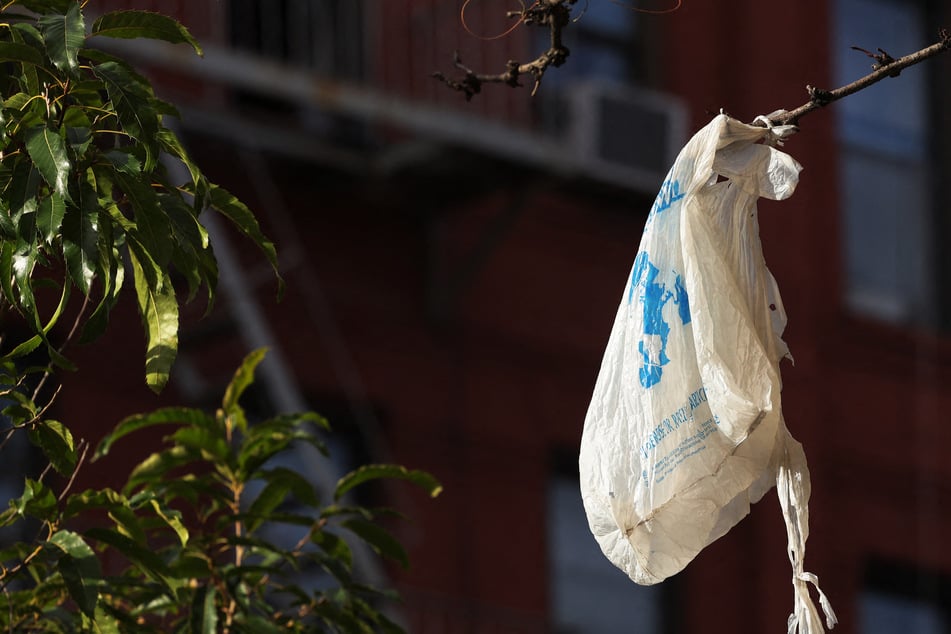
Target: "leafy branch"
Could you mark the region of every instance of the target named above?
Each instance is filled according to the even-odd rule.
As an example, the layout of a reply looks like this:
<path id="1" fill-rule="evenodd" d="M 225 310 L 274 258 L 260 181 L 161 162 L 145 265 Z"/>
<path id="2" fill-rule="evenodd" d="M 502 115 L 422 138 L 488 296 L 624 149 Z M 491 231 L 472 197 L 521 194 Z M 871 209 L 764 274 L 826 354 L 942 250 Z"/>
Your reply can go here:
<path id="1" fill-rule="evenodd" d="M 22 474 L 23 492 L 0 511 L 0 632 L 220 632 L 224 634 L 296 632 L 402 632 L 378 607 L 394 594 L 360 583 L 350 547 L 361 542 L 377 553 L 406 566 L 406 550 L 378 521 L 393 514 L 341 501 L 348 490 L 374 478 L 409 479 L 435 496 L 440 488 L 430 475 L 391 465 L 367 465 L 339 480 L 332 500 L 318 499 L 325 488 L 285 466 L 287 453 L 304 443 L 325 450 L 317 431 L 327 423 L 312 411 L 252 422 L 239 402 L 265 352 L 252 352 L 235 374 L 216 412 L 169 407 L 123 420 L 99 446 L 93 459 L 105 456 L 114 444 L 147 427 L 169 430 L 160 447 L 132 470 L 122 491 L 100 488 L 73 492 L 90 445 L 63 423 L 46 417 L 59 394 L 58 372 L 77 369 L 64 357 L 71 343 L 96 338 L 105 328 L 127 278 L 131 277 L 146 340 L 146 383 L 157 392 L 166 384 L 177 352 L 179 305 L 205 288 L 209 307 L 214 299 L 218 273 L 211 237 L 198 217 L 209 210 L 222 214 L 258 248 L 273 268 L 280 288 L 276 250 L 249 209 L 235 196 L 207 180 L 166 121 L 176 109 L 156 96 L 149 81 L 123 60 L 95 48 L 96 39 L 145 37 L 202 50 L 184 26 L 169 17 L 138 10 L 106 13 L 88 26 L 82 14 L 87 0 L 0 0 L 0 297 L 2 326 L 17 322 L 30 331 L 21 342 L 0 329 L 0 451 L 5 459 L 21 449 L 12 440 L 29 442 L 46 463 Z M 171 181 L 175 161 L 189 174 L 184 184 Z M 83 298 L 77 310 L 69 299 L 77 290 Z"/>
<path id="2" fill-rule="evenodd" d="M 211 304 L 219 274 L 208 233 L 198 217 L 209 208 L 225 216 L 266 255 L 281 286 L 274 246 L 261 232 L 256 219 L 238 199 L 208 181 L 164 119 L 177 116 L 176 109 L 156 96 L 149 81 L 124 61 L 94 47 L 103 38 L 150 38 L 190 46 L 199 56 L 202 49 L 184 26 L 161 14 L 135 10 L 108 12 L 87 26 L 78 0 L 23 0 L 5 3 L 0 11 L 0 61 L 5 71 L 0 78 L 0 293 L 0 308 L 21 314 L 34 335 L 5 354 L 4 359 L 18 359 L 43 345 L 56 366 L 71 367 L 58 346 L 50 342 L 51 331 L 68 300 L 70 287 L 79 290 L 93 309 L 81 328 L 81 341 L 90 341 L 103 331 L 129 272 L 132 278 L 146 341 L 146 384 L 157 392 L 165 386 L 178 349 L 179 293 L 189 302 L 204 287 Z M 48 322 L 41 317 L 37 291 L 43 271 L 66 271 L 63 283 L 41 280 L 61 287 L 60 306 Z M 172 183 L 160 157 L 183 164 L 191 179 L 186 185 Z M 15 12 L 15 4 L 38 15 Z"/>

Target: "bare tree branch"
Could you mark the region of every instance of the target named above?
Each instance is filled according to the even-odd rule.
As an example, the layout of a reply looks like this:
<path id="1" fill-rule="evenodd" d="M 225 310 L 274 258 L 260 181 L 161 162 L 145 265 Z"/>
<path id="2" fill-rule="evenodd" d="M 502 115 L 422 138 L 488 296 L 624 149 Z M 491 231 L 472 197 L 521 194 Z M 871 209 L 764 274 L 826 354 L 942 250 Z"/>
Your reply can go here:
<path id="1" fill-rule="evenodd" d="M 480 92 L 484 83 L 503 83 L 513 87 L 521 86 L 518 79 L 525 75 L 531 75 L 534 79 L 532 95 L 536 93 L 545 72 L 550 66 L 560 67 L 569 56 L 569 49 L 563 44 L 562 35 L 564 28 L 571 22 L 570 15 L 571 8 L 578 0 L 537 0 L 529 7 L 523 11 L 508 12 L 507 17 L 518 18 L 524 25 L 547 26 L 550 34 L 549 49 L 530 62 L 520 63 L 512 59 L 507 62 L 505 71 L 497 74 L 479 74 L 464 66 L 458 52 L 454 56 L 455 67 L 464 73 L 462 79 L 453 79 L 440 72 L 433 73 L 433 77 L 441 81 L 451 88 L 463 92 L 467 101 Z"/>
<path id="2" fill-rule="evenodd" d="M 887 77 L 897 77 L 904 68 L 911 66 L 951 49 L 951 32 L 943 28 L 939 33 L 940 40 L 934 44 L 911 54 L 895 59 L 882 49 L 878 48 L 879 54 L 872 53 L 856 46 L 851 47 L 877 60 L 871 73 L 842 87 L 829 91 L 807 85 L 806 89 L 810 98 L 808 102 L 790 111 L 779 111 L 768 117 L 775 125 L 796 124 L 801 117 L 807 114 L 863 89 Z"/>

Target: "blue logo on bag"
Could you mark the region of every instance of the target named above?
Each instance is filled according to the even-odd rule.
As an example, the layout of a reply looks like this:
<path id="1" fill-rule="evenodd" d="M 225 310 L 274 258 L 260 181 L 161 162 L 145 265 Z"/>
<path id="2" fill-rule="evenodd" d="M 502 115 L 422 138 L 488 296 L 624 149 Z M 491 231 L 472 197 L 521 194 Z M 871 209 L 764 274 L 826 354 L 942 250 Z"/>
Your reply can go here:
<path id="1" fill-rule="evenodd" d="M 681 191 L 680 181 L 668 177 L 662 184 L 659 192 L 653 204 L 645 224 L 645 231 L 656 215 L 665 211 L 670 208 L 677 202 L 684 198 L 685 193 Z"/>
<path id="2" fill-rule="evenodd" d="M 641 356 L 641 365 L 639 369 L 639 379 L 642 386 L 648 389 L 661 381 L 664 365 L 668 364 L 667 348 L 670 325 L 664 320 L 663 309 L 672 298 L 678 309 L 678 315 L 682 324 L 687 325 L 691 320 L 688 298 L 681 275 L 676 274 L 673 292 L 657 280 L 660 270 L 650 261 L 647 253 L 643 251 L 636 255 L 628 298 L 628 303 L 634 302 L 635 297 L 643 304 L 643 333 L 638 345 L 638 350 Z"/>

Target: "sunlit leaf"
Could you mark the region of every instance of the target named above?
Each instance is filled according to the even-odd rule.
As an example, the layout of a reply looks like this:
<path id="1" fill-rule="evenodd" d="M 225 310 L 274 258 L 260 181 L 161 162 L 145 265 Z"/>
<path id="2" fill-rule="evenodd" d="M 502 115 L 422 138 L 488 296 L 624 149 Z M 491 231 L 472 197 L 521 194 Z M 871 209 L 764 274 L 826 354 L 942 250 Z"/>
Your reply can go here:
<path id="1" fill-rule="evenodd" d="M 87 343 L 93 340 L 104 332 L 108 321 L 108 316 L 118 299 L 124 278 L 124 266 L 116 247 L 122 231 L 113 225 L 109 212 L 100 208 L 97 214 L 98 237 L 96 246 L 97 258 L 97 267 L 102 284 L 102 296 L 98 305 L 87 320 L 80 338 L 80 343 Z"/>
<path id="2" fill-rule="evenodd" d="M 172 408 L 163 408 L 149 413 L 134 415 L 126 418 L 117 425 L 114 430 L 103 439 L 97 449 L 93 458 L 94 461 L 108 454 L 113 444 L 120 439 L 134 432 L 158 425 L 182 425 L 211 426 L 215 423 L 212 417 L 198 409 L 188 408 L 170 407 Z"/>
<path id="3" fill-rule="evenodd" d="M 185 426 L 176 431 L 171 438 L 173 442 L 197 451 L 208 461 L 226 461 L 229 454 L 229 446 L 223 433 L 216 428 L 193 426 Z"/>
<path id="4" fill-rule="evenodd" d="M 168 219 L 157 195 L 146 181 L 121 171 L 115 171 L 113 175 L 116 184 L 125 194 L 131 204 L 134 214 L 136 226 L 136 233 L 149 256 L 159 268 L 164 268 L 170 260 L 173 246 L 168 225 Z"/>
<path id="5" fill-rule="evenodd" d="M 61 229 L 66 210 L 66 206 L 62 196 L 54 191 L 48 196 L 43 197 L 39 202 L 36 213 L 36 226 L 41 239 L 48 244 L 52 243 L 54 238 L 60 234 Z"/>
<path id="6" fill-rule="evenodd" d="M 189 531 L 182 522 L 181 513 L 164 505 L 158 500 L 154 498 L 150 500 L 150 505 L 158 517 L 170 528 L 175 532 L 181 546 L 184 547 L 188 545 L 189 535 Z"/>
<path id="7" fill-rule="evenodd" d="M 78 208 L 73 207 L 68 210 L 62 224 L 63 255 L 71 278 L 84 295 L 89 295 L 99 262 L 99 253 L 97 247 L 99 238 L 97 209 L 98 205 L 96 193 L 86 182 L 80 186 Z"/>
<path id="8" fill-rule="evenodd" d="M 410 470 L 400 465 L 382 464 L 372 464 L 363 466 L 347 474 L 338 481 L 335 492 L 335 499 L 339 500 L 342 496 L 355 487 L 368 481 L 382 478 L 407 480 L 421 487 L 432 497 L 438 496 L 442 490 L 442 486 L 432 475 L 420 470 Z"/>
<path id="9" fill-rule="evenodd" d="M 243 413 L 239 404 L 240 397 L 253 381 L 255 368 L 260 364 L 267 352 L 267 348 L 260 348 L 247 355 L 233 377 L 226 390 L 221 406 L 227 415 L 231 416 Z"/>
<path id="10" fill-rule="evenodd" d="M 154 453 L 137 465 L 133 470 L 128 479 L 125 491 L 129 491 L 141 484 L 152 484 L 156 480 L 162 479 L 168 473 L 178 468 L 198 460 L 200 456 L 195 452 L 181 446 L 175 446 L 163 451 Z"/>
<path id="11" fill-rule="evenodd" d="M 271 265 L 278 280 L 278 293 L 279 297 L 283 294 L 284 284 L 279 272 L 276 250 L 273 243 L 262 233 L 259 224 L 249 208 L 232 194 L 220 187 L 213 185 L 209 188 L 208 197 L 210 206 L 229 219 L 236 227 L 256 244 L 268 260 Z"/>
<path id="12" fill-rule="evenodd" d="M 66 426 L 56 420 L 42 420 L 32 427 L 29 434 L 32 443 L 42 450 L 46 458 L 57 472 L 68 476 L 74 469 L 78 460 L 78 456 L 73 436 Z"/>
<path id="13" fill-rule="evenodd" d="M 330 429 L 325 419 L 312 411 L 307 413 L 283 415 L 252 425 L 245 434 L 238 451 L 238 466 L 250 478 L 258 468 L 278 453 L 285 450 L 293 441 L 307 442 L 323 454 L 327 454 L 326 444 L 305 424 L 310 423 L 319 428 Z"/>
<path id="14" fill-rule="evenodd" d="M 64 142 L 57 132 L 51 130 L 44 126 L 29 131 L 26 136 L 26 149 L 43 178 L 53 189 L 53 190 L 69 201 L 68 178 L 71 167 L 66 151 Z"/>
<path id="15" fill-rule="evenodd" d="M 12 256 L 12 264 L 13 276 L 19 291 L 19 305 L 26 312 L 32 323 L 35 330 L 40 330 L 40 321 L 35 302 L 32 276 L 37 257 L 37 252 L 31 249 L 24 253 L 17 253 Z"/>
<path id="16" fill-rule="evenodd" d="M 127 10 L 107 13 L 95 21 L 92 28 L 92 35 L 126 39 L 141 38 L 157 39 L 172 43 L 186 43 L 192 46 L 197 54 L 202 54 L 199 44 L 183 25 L 173 19 L 163 15 L 145 11 Z"/>
<path id="17" fill-rule="evenodd" d="M 139 310 L 146 333 L 146 383 L 156 393 L 161 392 L 168 380 L 171 368 L 177 354 L 178 344 L 178 304 L 172 284 L 167 271 L 156 269 L 154 262 L 147 260 L 143 263 L 141 259 L 148 256 L 137 249 L 129 249 Z"/>
<path id="18" fill-rule="evenodd" d="M 57 569 L 62 575 L 70 594 L 85 615 L 93 616 L 98 599 L 98 586 L 101 579 L 101 570 L 99 561 L 92 549 L 83 539 L 80 535 L 71 531 L 61 530 L 50 537 L 48 544 L 57 547 L 62 553 L 58 560 Z"/>
<path id="19" fill-rule="evenodd" d="M 39 29 L 43 36 L 46 47 L 47 53 L 55 66 L 72 77 L 78 76 L 79 65 L 78 56 L 79 49 L 83 46 L 85 37 L 85 26 L 79 3 L 74 0 L 64 14 L 51 13 L 41 16 L 38 21 Z"/>
<path id="20" fill-rule="evenodd" d="M 52 519 L 56 512 L 57 500 L 52 491 L 41 482 L 26 478 L 24 482 L 24 492 L 20 498 L 11 501 L 11 505 L 15 508 L 20 515 L 29 515 L 42 520 Z"/>
<path id="21" fill-rule="evenodd" d="M 107 61 L 93 67 L 93 72 L 105 83 L 108 94 L 125 131 L 140 143 L 146 155 L 145 170 L 150 172 L 154 167 L 158 157 L 157 135 L 159 130 L 158 116 L 150 103 L 150 94 L 131 72 L 118 62 Z"/>

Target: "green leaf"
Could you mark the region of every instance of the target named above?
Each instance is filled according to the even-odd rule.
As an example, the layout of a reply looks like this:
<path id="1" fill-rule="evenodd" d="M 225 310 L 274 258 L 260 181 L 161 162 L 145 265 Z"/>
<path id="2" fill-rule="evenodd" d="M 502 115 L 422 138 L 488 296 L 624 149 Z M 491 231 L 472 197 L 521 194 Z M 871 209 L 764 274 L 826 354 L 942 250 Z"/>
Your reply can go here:
<path id="1" fill-rule="evenodd" d="M 335 500 L 339 500 L 342 496 L 355 487 L 368 481 L 381 478 L 407 480 L 421 487 L 432 497 L 438 496 L 442 490 L 442 485 L 431 475 L 421 470 L 410 470 L 400 465 L 380 464 L 372 464 L 363 466 L 345 475 L 338 481 L 335 492 Z"/>
<path id="2" fill-rule="evenodd" d="M 117 170 L 113 174 L 116 183 L 131 203 L 135 218 L 135 231 L 150 258 L 161 268 L 166 267 L 171 256 L 173 245 L 168 226 L 168 221 L 158 197 L 146 180 Z"/>
<path id="3" fill-rule="evenodd" d="M 208 578 L 212 573 L 212 569 L 213 565 L 207 554 L 189 550 L 184 554 L 171 562 L 170 567 L 174 575 L 179 578 Z"/>
<path id="4" fill-rule="evenodd" d="M 121 630 L 118 621 L 114 615 L 102 609 L 102 606 L 97 605 L 95 613 L 90 622 L 84 622 L 83 625 L 86 629 L 82 630 L 91 632 L 94 634 L 121 634 Z"/>
<path id="5" fill-rule="evenodd" d="M 185 426 L 175 432 L 171 439 L 177 444 L 199 452 L 205 460 L 212 462 L 226 462 L 230 452 L 228 443 L 222 431 L 216 428 L 192 426 Z"/>
<path id="6" fill-rule="evenodd" d="M 93 71 L 97 77 L 105 83 L 107 92 L 112 102 L 124 130 L 141 144 L 146 156 L 145 171 L 151 171 L 155 167 L 158 156 L 158 146 L 157 137 L 159 129 L 159 121 L 158 116 L 151 104 L 152 95 L 133 73 L 118 62 L 106 61 L 93 67 Z"/>
<path id="7" fill-rule="evenodd" d="M 120 254 L 116 246 L 125 240 L 123 230 L 113 224 L 109 211 L 100 208 L 97 213 L 99 234 L 97 242 L 98 261 L 97 266 L 102 282 L 102 296 L 100 302 L 87 320 L 80 338 L 80 343 L 89 343 L 105 331 L 109 315 L 117 301 L 124 281 L 124 268 Z"/>
<path id="8" fill-rule="evenodd" d="M 170 233 L 173 241 L 172 260 L 176 268 L 187 279 L 189 287 L 188 302 L 192 299 L 200 286 L 204 283 L 215 284 L 217 280 L 217 267 L 209 248 L 209 237 L 204 227 L 200 224 L 191 207 L 184 201 L 179 193 L 159 195 L 159 202 L 166 216 L 167 226 L 166 231 Z"/>
<path id="9" fill-rule="evenodd" d="M 175 532 L 180 544 L 183 548 L 188 545 L 189 535 L 188 529 L 184 525 L 181 518 L 181 513 L 164 505 L 159 500 L 152 498 L 149 503 L 156 515 L 170 528 Z"/>
<path id="10" fill-rule="evenodd" d="M 134 176 L 141 174 L 142 168 L 141 163 L 131 152 L 116 149 L 108 151 L 104 154 L 105 158 L 110 162 L 117 171 Z"/>
<path id="11" fill-rule="evenodd" d="M 17 345 L 11 352 L 4 355 L 4 359 L 15 359 L 29 354 L 38 348 L 43 342 L 43 337 L 36 335 Z"/>
<path id="12" fill-rule="evenodd" d="M 217 630 L 218 614 L 216 607 L 216 602 L 217 592 L 215 587 L 211 585 L 204 585 L 195 594 L 192 604 L 190 623 L 191 627 L 189 631 L 195 634 L 215 634 Z"/>
<path id="13" fill-rule="evenodd" d="M 318 502 L 313 485 L 297 472 L 286 468 L 276 468 L 261 475 L 266 479 L 267 483 L 254 500 L 248 509 L 249 519 L 247 523 L 248 531 L 252 532 L 268 519 L 269 515 L 283 503 L 291 492 L 299 502 L 312 507 L 317 506 Z"/>
<path id="14" fill-rule="evenodd" d="M 340 524 L 355 534 L 365 542 L 377 553 L 398 562 L 404 569 L 409 567 L 408 556 L 404 548 L 395 537 L 376 523 L 358 518 L 352 518 L 344 521 Z"/>
<path id="15" fill-rule="evenodd" d="M 188 425 L 210 427 L 214 426 L 214 419 L 203 411 L 191 408 L 171 407 L 162 408 L 150 413 L 133 415 L 122 420 L 99 444 L 92 460 L 94 461 L 108 454 L 113 444 L 120 439 L 132 433 L 142 429 L 158 425 Z"/>
<path id="16" fill-rule="evenodd" d="M 163 151 L 179 159 L 186 167 L 193 182 L 189 190 L 194 198 L 194 208 L 196 213 L 200 213 L 204 208 L 204 201 L 209 184 L 198 167 L 188 154 L 179 138 L 168 128 L 163 127 L 159 133 L 159 140 Z"/>
<path id="17" fill-rule="evenodd" d="M 240 397 L 253 381 L 255 368 L 260 364 L 267 352 L 267 348 L 260 348 L 247 355 L 235 373 L 226 390 L 222 403 L 222 408 L 227 415 L 232 416 L 240 414 L 243 419 L 243 411 L 239 404 Z"/>
<path id="18" fill-rule="evenodd" d="M 18 514 L 22 516 L 30 515 L 42 520 L 48 520 L 54 517 L 56 513 L 57 501 L 52 491 L 41 482 L 27 478 L 24 482 L 24 492 L 21 497 L 11 501 L 11 506 L 16 509 Z"/>
<path id="19" fill-rule="evenodd" d="M 65 14 L 48 14 L 41 16 L 37 23 L 43 36 L 47 52 L 52 62 L 57 68 L 71 77 L 77 77 L 79 69 L 78 52 L 84 43 L 85 35 L 85 26 L 81 9 L 78 2 L 73 0 Z"/>
<path id="20" fill-rule="evenodd" d="M 101 570 L 99 562 L 93 551 L 81 536 L 71 531 L 61 530 L 53 535 L 47 543 L 56 547 L 63 553 L 58 560 L 57 569 L 61 574 L 72 598 L 86 615 L 92 617 L 94 613 L 98 599 L 98 585 L 101 579 Z"/>
<path id="21" fill-rule="evenodd" d="M 326 420 L 314 412 L 282 415 L 251 426 L 244 435 L 238 453 L 238 465 L 247 478 L 252 476 L 257 469 L 271 458 L 282 451 L 292 442 L 299 441 L 310 444 L 323 454 L 327 455 L 326 446 L 318 437 L 305 427 L 305 423 L 310 422 L 319 427 L 327 428 Z"/>
<path id="22" fill-rule="evenodd" d="M 76 448 L 72 434 L 66 426 L 56 420 L 43 420 L 36 424 L 29 432 L 31 442 L 42 450 L 45 456 L 55 470 L 63 475 L 70 475 L 77 464 L 78 457 Z"/>
<path id="23" fill-rule="evenodd" d="M 16 238 L 16 227 L 12 219 L 9 207 L 6 200 L 0 198 L 0 238 L 7 240 L 12 240 Z"/>
<path id="24" fill-rule="evenodd" d="M 62 226 L 63 253 L 71 279 L 85 296 L 89 296 L 99 263 L 99 252 L 97 248 L 99 238 L 98 223 L 98 203 L 95 191 L 89 184 L 84 182 L 79 189 L 79 207 L 70 207 L 65 216 Z M 108 295 L 108 289 L 103 290 Z"/>
<path id="25" fill-rule="evenodd" d="M 239 231 L 243 233 L 253 241 L 264 254 L 271 265 L 278 280 L 278 296 L 282 297 L 284 289 L 284 282 L 279 272 L 276 250 L 273 243 L 261 232 L 259 224 L 249 208 L 231 193 L 216 185 L 211 185 L 208 191 L 209 205 L 229 219 Z"/>
<path id="26" fill-rule="evenodd" d="M 3 295 L 11 305 L 16 305 L 17 301 L 13 289 L 14 274 L 13 269 L 13 258 L 16 246 L 12 241 L 6 240 L 0 241 L 0 284 L 2 287 Z"/>
<path id="27" fill-rule="evenodd" d="M 43 61 L 40 65 L 33 64 L 24 59 L 21 64 L 22 72 L 19 76 L 14 75 L 15 80 L 18 84 L 20 89 L 36 97 L 45 92 L 45 88 L 40 82 L 38 71 L 42 70 L 45 74 L 50 75 L 50 69 L 46 67 L 45 58 L 45 45 L 37 28 L 27 22 L 15 21 L 8 26 L 9 37 L 13 43 L 27 45 L 34 49 Z"/>
<path id="28" fill-rule="evenodd" d="M 311 536 L 311 541 L 318 546 L 329 556 L 345 564 L 348 569 L 352 568 L 352 552 L 346 541 L 337 535 L 325 530 L 320 530 L 314 532 Z"/>
<path id="29" fill-rule="evenodd" d="M 36 213 L 36 226 L 42 240 L 48 244 L 52 243 L 54 238 L 59 236 L 66 210 L 66 206 L 62 196 L 54 191 L 48 196 L 43 197 L 39 202 Z"/>
<path id="30" fill-rule="evenodd" d="M 6 189 L 3 193 L 4 199 L 9 205 L 12 220 L 18 225 L 22 216 L 36 210 L 36 191 L 42 181 L 39 171 L 28 159 L 16 160 L 11 173 L 9 183 Z M 30 238 L 18 234 L 19 239 L 29 242 Z"/>
<path id="31" fill-rule="evenodd" d="M 161 40 L 175 44 L 184 43 L 190 44 L 198 55 L 202 55 L 202 51 L 198 43 L 185 27 L 173 19 L 163 15 L 146 11 L 132 10 L 110 12 L 97 19 L 93 25 L 91 35 L 118 38 L 131 39 L 140 37 Z"/>
<path id="32" fill-rule="evenodd" d="M 127 492 L 142 484 L 149 486 L 154 486 L 155 482 L 162 479 L 171 471 L 188 464 L 194 462 L 200 458 L 196 453 L 182 446 L 176 446 L 164 451 L 154 453 L 136 466 L 131 473 L 125 487 Z"/>
<path id="33" fill-rule="evenodd" d="M 32 65 L 42 67 L 43 63 L 42 55 L 34 48 L 28 45 L 14 42 L 0 42 L 0 62 L 18 62 Z"/>
<path id="34" fill-rule="evenodd" d="M 13 275 L 19 291 L 19 305 L 27 314 L 35 330 L 40 330 L 40 319 L 36 307 L 32 283 L 32 276 L 37 257 L 37 252 L 31 249 L 25 253 L 17 253 L 12 256 L 12 265 Z"/>
<path id="35" fill-rule="evenodd" d="M 157 270 L 154 262 L 141 260 L 149 256 L 136 249 L 130 249 L 130 258 L 133 270 L 138 306 L 146 333 L 147 346 L 145 367 L 146 371 L 146 383 L 156 393 L 161 392 L 168 380 L 171 367 L 177 354 L 178 340 L 178 304 L 172 284 L 167 271 Z M 157 279 L 150 278 L 150 274 L 157 275 Z"/>
<path id="36" fill-rule="evenodd" d="M 116 529 L 122 534 L 138 543 L 146 543 L 146 535 L 140 520 L 125 498 L 119 498 L 125 500 L 125 504 L 113 504 L 109 509 L 109 516 L 115 523 Z"/>
<path id="37" fill-rule="evenodd" d="M 138 543 L 115 530 L 97 527 L 86 530 L 86 535 L 90 538 L 113 547 L 151 578 L 164 584 L 168 590 L 172 590 L 169 578 L 171 573 L 168 567 L 157 554 L 144 545 Z"/>
<path id="38" fill-rule="evenodd" d="M 29 131 L 26 136 L 26 148 L 28 153 L 45 181 L 59 194 L 66 200 L 70 200 L 68 189 L 68 177 L 71 167 L 66 151 L 64 142 L 57 132 L 51 130 L 44 126 Z"/>

